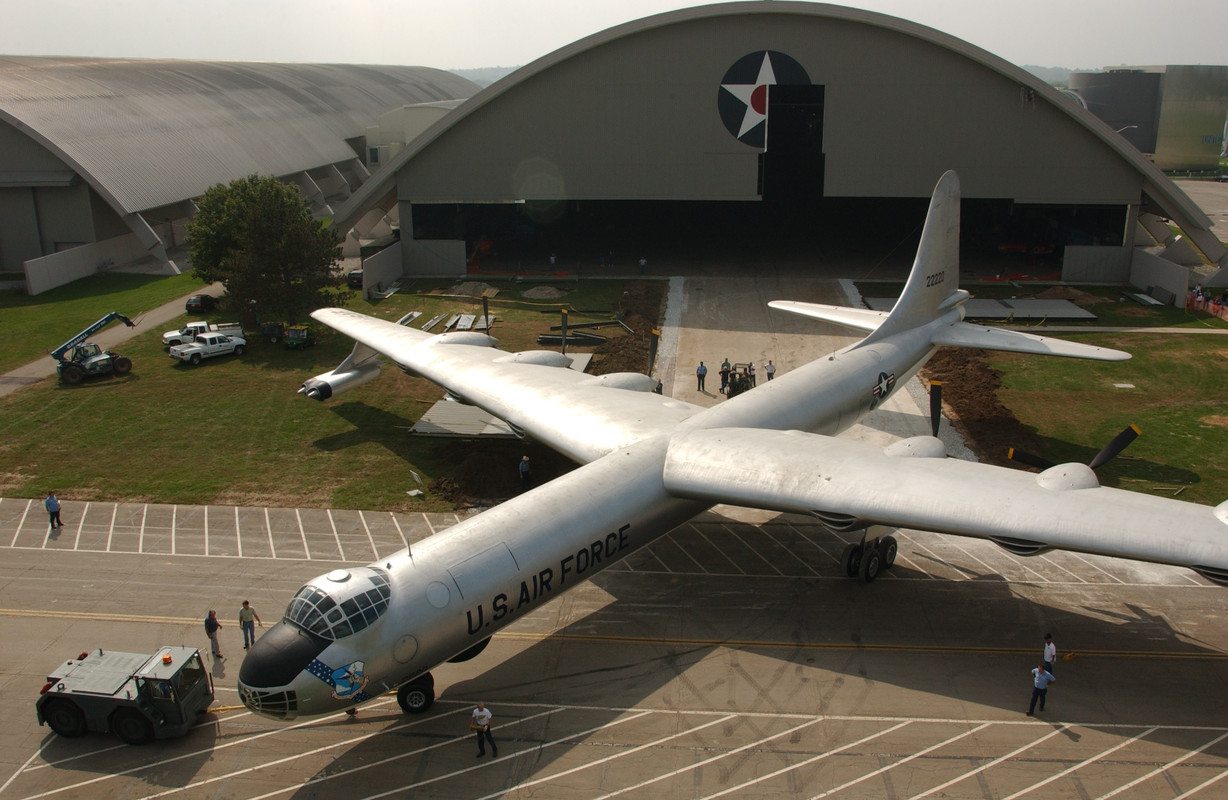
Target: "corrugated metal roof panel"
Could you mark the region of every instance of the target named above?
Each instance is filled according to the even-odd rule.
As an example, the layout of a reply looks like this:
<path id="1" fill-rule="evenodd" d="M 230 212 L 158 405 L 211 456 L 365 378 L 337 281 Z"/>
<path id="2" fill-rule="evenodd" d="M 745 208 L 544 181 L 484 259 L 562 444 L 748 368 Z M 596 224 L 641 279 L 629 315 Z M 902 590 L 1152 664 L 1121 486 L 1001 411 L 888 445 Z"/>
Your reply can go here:
<path id="1" fill-rule="evenodd" d="M 126 214 L 197 197 L 211 186 L 255 173 L 281 176 L 355 158 L 346 140 L 362 135 L 381 113 L 407 104 L 462 99 L 478 91 L 476 84 L 446 71 L 422 67 L 0 57 L 0 116 L 20 123 L 79 172 Z"/>

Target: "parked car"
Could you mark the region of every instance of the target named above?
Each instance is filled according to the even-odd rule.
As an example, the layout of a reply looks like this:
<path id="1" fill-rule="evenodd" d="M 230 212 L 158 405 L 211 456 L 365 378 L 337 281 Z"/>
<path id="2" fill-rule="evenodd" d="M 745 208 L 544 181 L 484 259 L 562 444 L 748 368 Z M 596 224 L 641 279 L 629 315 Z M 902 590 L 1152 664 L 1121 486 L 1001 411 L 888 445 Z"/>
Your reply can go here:
<path id="1" fill-rule="evenodd" d="M 349 272 L 347 276 L 347 284 L 350 289 L 362 290 L 364 283 L 364 269 L 356 269 Z"/>
<path id="2" fill-rule="evenodd" d="M 165 332 L 162 337 L 164 347 L 170 347 L 192 341 L 198 334 L 210 332 L 221 332 L 230 335 L 244 336 L 241 324 L 237 322 L 227 323 L 212 323 L 203 320 L 187 322 L 183 328 Z"/>
<path id="3" fill-rule="evenodd" d="M 215 332 L 199 333 L 192 342 L 171 347 L 169 351 L 169 356 L 174 359 L 196 365 L 203 359 L 231 353 L 242 355 L 245 350 L 246 342 L 245 338 Z"/>
<path id="4" fill-rule="evenodd" d="M 217 302 L 216 298 L 207 294 L 197 294 L 188 298 L 185 305 L 187 313 L 205 313 L 212 310 L 216 306 Z"/>

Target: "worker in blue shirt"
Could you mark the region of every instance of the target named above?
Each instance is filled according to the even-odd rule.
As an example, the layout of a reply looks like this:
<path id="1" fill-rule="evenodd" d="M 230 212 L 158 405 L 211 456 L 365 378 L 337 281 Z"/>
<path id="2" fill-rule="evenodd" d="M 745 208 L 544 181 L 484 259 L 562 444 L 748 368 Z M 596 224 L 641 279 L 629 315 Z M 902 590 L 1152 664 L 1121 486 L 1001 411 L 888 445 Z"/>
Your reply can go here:
<path id="1" fill-rule="evenodd" d="M 1030 716 L 1034 714 L 1038 698 L 1039 700 L 1039 710 L 1044 712 L 1047 690 L 1047 686 L 1055 680 L 1054 676 L 1046 670 L 1043 664 L 1031 671 L 1034 678 L 1034 683 L 1031 700 L 1027 714 Z"/>
<path id="2" fill-rule="evenodd" d="M 56 496 L 54 491 L 50 491 L 44 503 L 46 509 L 49 514 L 51 529 L 62 528 L 63 526 L 60 520 L 60 504 Z"/>

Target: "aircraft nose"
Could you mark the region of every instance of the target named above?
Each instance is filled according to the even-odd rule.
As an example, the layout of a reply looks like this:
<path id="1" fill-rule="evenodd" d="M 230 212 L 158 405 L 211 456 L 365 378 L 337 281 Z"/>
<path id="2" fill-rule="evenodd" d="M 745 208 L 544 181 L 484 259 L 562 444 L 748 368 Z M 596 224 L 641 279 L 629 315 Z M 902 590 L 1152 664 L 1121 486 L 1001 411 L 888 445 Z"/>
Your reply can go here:
<path id="1" fill-rule="evenodd" d="M 248 652 L 240 669 L 238 686 L 242 703 L 253 712 L 279 719 L 291 719 L 298 715 L 298 694 L 289 687 L 329 645 L 331 641 L 310 633 L 283 620 L 258 639 Z"/>

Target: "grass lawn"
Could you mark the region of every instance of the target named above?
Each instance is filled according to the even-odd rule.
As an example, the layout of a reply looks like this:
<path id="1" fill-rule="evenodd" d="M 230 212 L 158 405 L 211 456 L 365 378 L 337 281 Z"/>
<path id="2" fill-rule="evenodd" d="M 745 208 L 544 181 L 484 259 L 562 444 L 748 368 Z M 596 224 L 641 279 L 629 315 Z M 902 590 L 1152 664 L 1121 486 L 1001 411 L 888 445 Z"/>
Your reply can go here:
<path id="1" fill-rule="evenodd" d="M 253 337 L 243 358 L 223 357 L 194 368 L 173 363 L 161 348 L 159 330 L 145 330 L 122 348 L 135 364 L 131 376 L 108 377 L 67 388 L 52 378 L 0 400 L 0 495 L 38 497 L 53 487 L 69 500 L 120 499 L 156 502 L 285 505 L 392 510 L 449 510 L 444 497 L 407 498 L 415 472 L 427 483 L 452 469 L 457 459 L 495 446 L 411 437 L 407 430 L 441 395 L 441 389 L 386 366 L 382 377 L 325 404 L 295 394 L 303 379 L 335 367 L 351 349 L 352 341 L 318 326 L 320 345 L 298 353 Z M 1182 487 L 1180 498 L 1214 505 L 1228 496 L 1228 468 L 1217 456 L 1228 442 L 1228 338 L 1213 335 L 1111 334 L 1060 334 L 1063 338 L 1128 350 L 1135 358 L 1120 364 L 992 353 L 990 362 L 1004 373 L 1001 397 L 1022 423 L 1036 430 L 1048 459 L 1086 461 L 1128 423 L 1138 424 L 1144 433 L 1122 456 L 1099 470 L 1105 484 L 1172 494 Z M 197 286 L 181 278 L 141 279 L 95 298 L 64 297 L 62 303 L 14 304 L 6 297 L 0 320 L 8 330 L 14 314 L 26 314 L 22 335 L 42 353 L 110 309 L 136 313 Z M 525 300 L 523 291 L 542 283 L 503 284 L 490 309 L 499 318 L 493 333 L 508 350 L 536 349 L 536 335 L 558 322 L 558 307 L 569 304 L 573 323 L 583 321 L 587 310 L 606 317 L 627 286 L 618 280 L 559 284 L 568 294 L 559 301 Z M 1204 315 L 1117 302 L 1118 289 L 1095 290 L 1114 301 L 1092 306 L 1105 324 L 1140 326 L 1228 327 Z M 417 309 L 424 320 L 441 313 L 480 313 L 480 300 L 405 291 L 377 303 L 354 299 L 351 308 L 392 320 Z M 889 296 L 900 287 L 863 284 L 864 296 Z M 224 310 L 211 315 L 216 322 L 231 319 Z M 1110 312 L 1130 322 L 1110 321 Z"/>
<path id="2" fill-rule="evenodd" d="M 188 274 L 173 276 L 157 276 L 121 273 L 104 273 L 81 279 L 36 296 L 7 291 L 0 292 L 0 336 L 5 342 L 0 351 L 0 374 L 38 359 L 111 311 L 116 311 L 131 318 L 202 287 L 202 283 Z"/>
<path id="3" fill-rule="evenodd" d="M 1052 461 L 1089 461 L 1113 436 L 1132 423 L 1143 432 L 1121 456 L 1097 470 L 1103 484 L 1213 505 L 1228 499 L 1228 461 L 1219 457 L 1228 447 L 1228 336 L 1133 333 L 1062 337 L 1130 352 L 1133 357 L 1126 362 L 1106 363 L 992 353 L 989 362 L 1004 373 L 1000 399 L 1021 422 L 1035 429 L 1045 446 L 1041 454 Z"/>
<path id="4" fill-rule="evenodd" d="M 52 378 L 0 400 L 0 495 L 38 497 L 53 488 L 70 500 L 121 499 L 155 502 L 281 505 L 376 509 L 448 510 L 450 506 L 443 498 L 409 499 L 405 492 L 417 486 L 410 473 L 415 472 L 427 483 L 451 466 L 457 442 L 409 436 L 408 428 L 442 395 L 441 389 L 421 379 L 411 379 L 386 364 L 382 376 L 351 394 L 320 404 L 296 393 L 304 379 L 336 367 L 352 348 L 353 341 L 317 325 L 321 343 L 304 351 L 292 351 L 252 336 L 245 356 L 211 359 L 194 368 L 171 361 L 160 344 L 160 330 L 146 330 L 122 347 L 135 364 L 129 377 L 102 377 L 71 388 Z M 535 336 L 557 322 L 560 302 L 574 306 L 573 321 L 581 321 L 585 309 L 609 311 L 624 288 L 618 281 L 587 281 L 560 286 L 570 293 L 563 300 L 510 303 L 533 284 L 507 285 L 490 307 L 497 320 L 493 333 L 506 349 L 536 349 Z M 480 300 L 400 293 L 377 303 L 354 299 L 352 309 L 395 320 L 412 309 L 424 312 L 419 324 L 440 312 L 480 313 Z M 49 303 L 50 318 L 62 322 L 69 314 Z M 210 315 L 216 320 L 228 320 L 225 309 Z M 126 306 L 139 305 L 125 294 Z"/>

